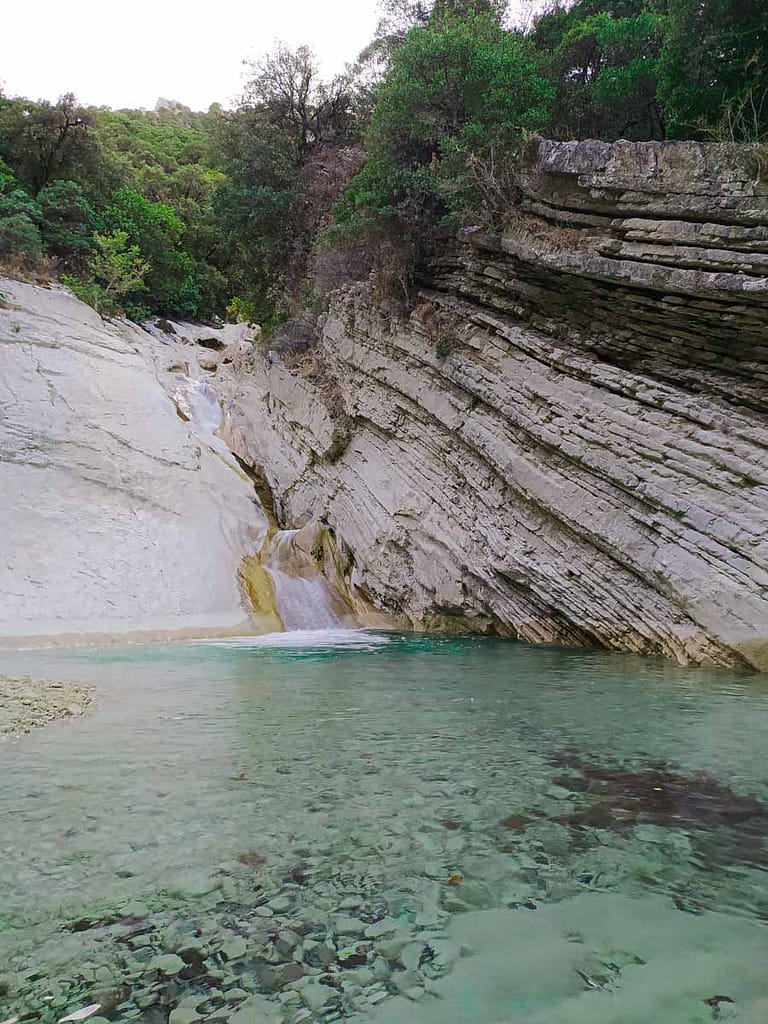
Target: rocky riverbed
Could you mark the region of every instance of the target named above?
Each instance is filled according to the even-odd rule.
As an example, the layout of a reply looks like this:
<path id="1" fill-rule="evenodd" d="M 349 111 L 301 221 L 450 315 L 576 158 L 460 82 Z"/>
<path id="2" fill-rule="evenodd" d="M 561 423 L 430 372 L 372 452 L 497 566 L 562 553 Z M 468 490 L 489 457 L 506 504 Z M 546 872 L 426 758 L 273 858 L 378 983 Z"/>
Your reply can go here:
<path id="1" fill-rule="evenodd" d="M 582 894 L 552 903 L 531 900 L 496 908 L 489 888 L 475 911 L 480 884 L 459 874 L 431 880 L 436 903 L 414 915 L 406 899 L 383 900 L 363 891 L 354 896 L 343 874 L 320 882 L 316 856 L 297 863 L 287 880 L 265 864 L 265 857 L 253 850 L 234 863 L 221 865 L 216 876 L 180 879 L 174 910 L 155 910 L 140 901 L 127 902 L 112 916 L 68 921 L 57 940 L 59 957 L 80 958 L 79 969 L 57 974 L 30 965 L 0 979 L 0 1005 L 10 1005 L 13 1020 L 33 1020 L 45 1024 L 87 1018 L 93 1023 L 141 1021 L 150 1024 L 321 1024 L 342 1021 L 353 1024 L 498 1024 L 500 1011 L 506 1024 L 649 1023 L 661 1004 L 670 1010 L 668 1019 L 703 1024 L 719 1020 L 757 1022 L 768 1007 L 768 994 L 760 981 L 768 948 L 766 930 L 754 921 L 678 906 L 661 896 L 638 900 L 593 888 L 594 878 L 581 877 Z"/>
<path id="2" fill-rule="evenodd" d="M 106 699 L 75 728 L 53 726 L 0 748 L 0 819 L 14 823 L 0 835 L 0 1018 L 54 1024 L 81 1012 L 97 1023 L 321 1024 L 338 1020 L 363 1024 L 582 1024 L 648 1024 L 649 1020 L 762 1023 L 765 996 L 768 794 L 761 760 L 768 735 L 768 692 L 752 677 L 603 654 L 540 649 L 502 641 L 356 634 L 352 648 L 321 646 L 304 636 L 289 647 L 283 634 L 270 650 L 264 637 L 234 642 L 5 654 L 4 672 L 97 682 Z"/>
<path id="3" fill-rule="evenodd" d="M 0 675 L 0 737 L 20 735 L 59 719 L 79 717 L 89 712 L 94 700 L 94 687 L 57 681 L 35 679 L 30 677 L 14 678 Z"/>

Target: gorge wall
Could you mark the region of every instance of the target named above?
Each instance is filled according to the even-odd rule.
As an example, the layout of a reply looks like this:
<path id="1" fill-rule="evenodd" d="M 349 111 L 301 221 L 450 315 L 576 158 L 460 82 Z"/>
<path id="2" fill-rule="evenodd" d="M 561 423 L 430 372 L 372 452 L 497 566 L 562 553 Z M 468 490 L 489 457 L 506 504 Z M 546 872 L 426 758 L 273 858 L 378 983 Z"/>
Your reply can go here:
<path id="1" fill-rule="evenodd" d="M 233 366 L 212 371 L 228 394 L 224 436 L 241 458 L 264 474 L 273 492 L 282 526 L 295 526 L 326 520 L 350 566 L 351 584 L 375 603 L 429 628 L 445 625 L 551 642 L 665 655 L 681 661 L 768 668 L 768 190 L 757 150 L 691 143 L 537 143 L 526 158 L 522 206 L 501 238 L 470 231 L 423 274 L 416 308 L 371 299 L 363 287 L 334 298 L 317 354 L 288 367 L 274 354 L 244 353 Z"/>
<path id="2" fill-rule="evenodd" d="M 211 356 L 207 348 L 151 333 L 127 322 L 107 322 L 67 292 L 2 279 L 0 310 L 0 643 L 18 643 L 20 638 L 74 639 L 128 633 L 156 636 L 183 633 L 230 632 L 258 628 L 238 576 L 244 558 L 259 551 L 268 528 L 249 479 L 214 432 L 221 414 L 216 397 L 203 382 L 187 376 L 201 371 L 185 352 Z M 215 345 L 238 348 L 237 327 L 216 333 Z"/>

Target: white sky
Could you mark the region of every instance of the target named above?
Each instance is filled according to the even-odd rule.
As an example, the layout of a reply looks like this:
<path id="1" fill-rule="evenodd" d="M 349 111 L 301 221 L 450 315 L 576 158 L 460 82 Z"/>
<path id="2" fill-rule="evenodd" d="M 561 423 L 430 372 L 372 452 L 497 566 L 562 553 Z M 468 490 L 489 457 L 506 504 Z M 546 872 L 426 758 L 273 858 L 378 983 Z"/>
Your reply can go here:
<path id="1" fill-rule="evenodd" d="M 83 104 L 152 108 L 159 96 L 177 100 L 197 110 L 206 110 L 213 101 L 228 105 L 241 91 L 244 60 L 270 50 L 277 39 L 296 45 L 307 42 L 320 57 L 326 76 L 340 70 L 347 61 L 352 61 L 371 38 L 377 21 L 377 0 L 208 0 L 204 7 L 195 0 L 0 0 L 0 82 L 7 96 L 54 99 L 66 91 L 74 92 Z"/>

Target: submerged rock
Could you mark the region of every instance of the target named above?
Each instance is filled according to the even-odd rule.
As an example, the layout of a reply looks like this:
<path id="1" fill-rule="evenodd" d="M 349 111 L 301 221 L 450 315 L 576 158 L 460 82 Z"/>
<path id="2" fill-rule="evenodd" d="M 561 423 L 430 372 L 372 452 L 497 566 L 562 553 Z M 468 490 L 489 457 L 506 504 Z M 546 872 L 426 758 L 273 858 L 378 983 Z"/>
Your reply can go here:
<path id="1" fill-rule="evenodd" d="M 737 829 L 755 830 L 761 835 L 765 834 L 768 824 L 768 806 L 755 798 L 739 795 L 705 772 L 685 776 L 662 762 L 634 768 L 594 764 L 574 754 L 559 754 L 550 758 L 555 765 L 564 762 L 571 767 L 577 767 L 581 775 L 581 783 L 575 789 L 598 799 L 574 813 L 568 820 L 575 824 L 601 821 L 607 826 L 641 822 L 675 828 L 728 826 Z"/>
<path id="2" fill-rule="evenodd" d="M 175 954 L 164 954 L 154 957 L 149 963 L 149 968 L 159 971 L 162 975 L 172 976 L 177 974 L 184 969 L 185 964 L 181 957 Z"/>
<path id="3" fill-rule="evenodd" d="M 280 1024 L 282 1017 L 278 1006 L 261 995 L 252 995 L 230 1016 L 230 1024 Z"/>

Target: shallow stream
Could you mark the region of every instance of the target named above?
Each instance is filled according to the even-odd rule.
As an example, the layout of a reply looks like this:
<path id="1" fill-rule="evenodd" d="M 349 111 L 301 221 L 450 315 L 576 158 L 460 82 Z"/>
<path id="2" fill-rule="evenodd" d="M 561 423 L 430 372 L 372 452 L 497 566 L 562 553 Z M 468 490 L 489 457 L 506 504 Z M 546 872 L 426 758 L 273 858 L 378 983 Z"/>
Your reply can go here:
<path id="1" fill-rule="evenodd" d="M 768 1020 L 768 686 L 765 679 L 592 651 L 534 647 L 504 641 L 338 631 L 166 646 L 1 653 L 0 672 L 98 684 L 96 712 L 0 744 L 0 1017 L 55 1021 L 88 1004 L 101 1003 L 98 1018 L 172 1023 L 348 1020 L 385 1022 L 606 1022 L 648 1024 Z"/>

